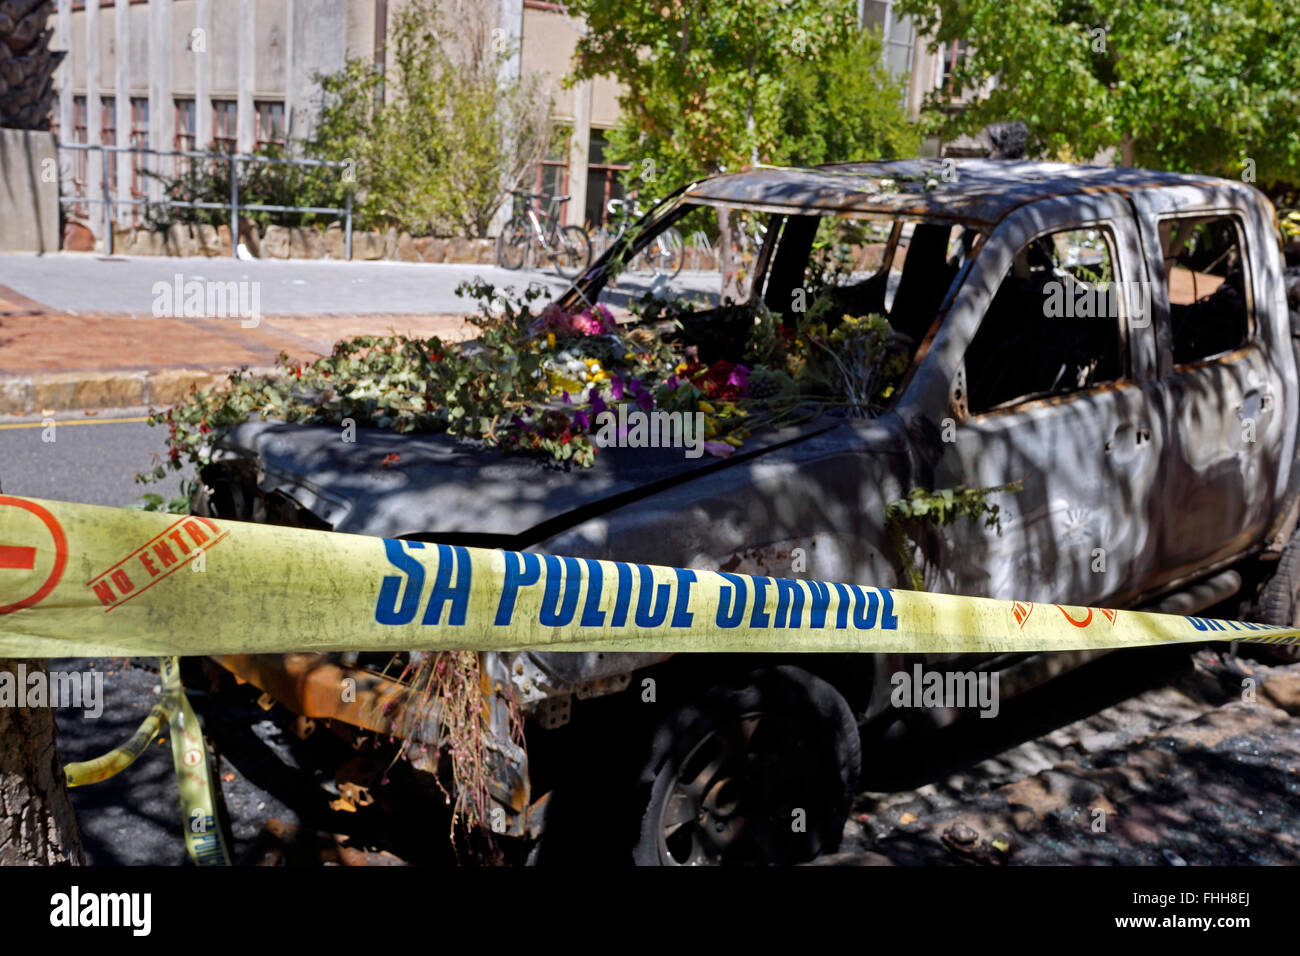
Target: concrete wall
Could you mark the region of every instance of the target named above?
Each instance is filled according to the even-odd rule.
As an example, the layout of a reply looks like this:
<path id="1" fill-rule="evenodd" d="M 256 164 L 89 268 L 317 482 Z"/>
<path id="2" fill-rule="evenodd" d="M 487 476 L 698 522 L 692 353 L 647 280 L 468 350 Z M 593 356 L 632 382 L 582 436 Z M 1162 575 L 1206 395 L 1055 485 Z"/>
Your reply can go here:
<path id="1" fill-rule="evenodd" d="M 57 158 L 53 133 L 0 129 L 0 252 L 55 252 L 60 247 L 58 198 Z"/>

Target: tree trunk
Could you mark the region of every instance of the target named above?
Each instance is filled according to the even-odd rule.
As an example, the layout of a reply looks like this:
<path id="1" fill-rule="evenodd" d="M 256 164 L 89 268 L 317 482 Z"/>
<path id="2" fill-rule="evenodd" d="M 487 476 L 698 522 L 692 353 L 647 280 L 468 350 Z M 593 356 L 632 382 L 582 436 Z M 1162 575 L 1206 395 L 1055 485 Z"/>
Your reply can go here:
<path id="1" fill-rule="evenodd" d="M 1124 167 L 1133 168 L 1136 166 L 1136 160 L 1135 139 L 1130 135 L 1125 135 L 1121 141 L 1120 147 L 1121 157 L 1121 162 Z"/>
<path id="2" fill-rule="evenodd" d="M 741 302 L 745 298 L 738 273 L 739 261 L 733 250 L 734 231 L 730 211 L 724 207 L 717 207 L 717 216 L 719 228 L 718 253 L 718 263 L 721 276 L 721 285 L 720 296 L 723 303 L 729 298 L 735 302 Z"/>
<path id="3" fill-rule="evenodd" d="M 52 75 L 66 53 L 50 50 L 48 45 L 53 31 L 46 26 L 54 7 L 48 0 L 0 0 L 0 128 L 49 130 L 55 93 Z"/>
<path id="4" fill-rule="evenodd" d="M 56 755 L 54 711 L 49 707 L 24 708 L 0 706 L 0 866 L 25 864 L 34 865 L 82 864 L 84 860 L 74 813 L 68 797 L 61 767 Z M 10 672 L 16 685 L 19 664 L 25 664 L 27 676 L 46 670 L 47 662 L 40 660 L 0 660 L 0 673 Z"/>

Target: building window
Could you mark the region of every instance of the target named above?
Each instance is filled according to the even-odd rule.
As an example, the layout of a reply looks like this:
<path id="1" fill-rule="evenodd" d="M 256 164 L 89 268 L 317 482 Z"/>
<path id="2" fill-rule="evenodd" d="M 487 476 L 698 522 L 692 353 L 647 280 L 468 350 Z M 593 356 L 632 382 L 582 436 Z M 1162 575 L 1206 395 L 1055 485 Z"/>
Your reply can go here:
<path id="1" fill-rule="evenodd" d="M 114 96 L 103 96 L 101 100 L 101 143 L 108 146 L 117 145 L 116 136 L 116 101 Z M 117 170 L 116 153 L 114 153 L 109 163 L 109 184 L 115 190 L 117 186 L 118 176 Z"/>
<path id="2" fill-rule="evenodd" d="M 952 88 L 953 74 L 965 58 L 967 50 L 967 45 L 965 41 L 954 41 L 941 48 L 938 66 L 939 74 L 936 88 L 945 92 L 953 99 L 958 100 L 962 99 L 962 91 Z"/>
<path id="3" fill-rule="evenodd" d="M 177 98 L 174 102 L 175 109 L 174 138 L 174 149 L 181 151 L 192 151 L 196 149 L 196 104 L 194 99 Z"/>
<path id="4" fill-rule="evenodd" d="M 129 143 L 132 147 L 149 148 L 149 102 L 147 97 L 130 97 L 131 118 L 130 137 Z M 145 178 L 144 171 L 147 167 L 147 155 L 142 153 L 132 153 L 132 179 L 131 188 L 132 198 L 142 198 L 145 192 Z"/>
<path id="5" fill-rule="evenodd" d="M 592 129 L 590 136 L 586 205 L 584 212 L 589 229 L 605 225 L 608 219 L 608 202 L 612 199 L 623 199 L 625 194 L 618 175 L 629 169 L 629 165 L 607 162 L 605 154 L 608 144 L 604 131 Z"/>
<path id="6" fill-rule="evenodd" d="M 233 100 L 213 100 L 213 151 L 233 153 L 237 151 L 238 130 L 237 119 L 237 102 Z"/>
<path id="7" fill-rule="evenodd" d="M 85 144 L 88 140 L 87 100 L 85 96 L 73 96 L 73 120 L 71 142 Z M 73 150 L 73 195 L 85 196 L 87 178 L 88 150 Z M 81 216 L 85 214 L 84 207 L 79 207 L 78 211 Z"/>
<path id="8" fill-rule="evenodd" d="M 259 151 L 268 146 L 275 146 L 283 150 L 285 144 L 284 121 L 284 102 L 259 101 L 255 103 L 256 123 L 256 147 Z"/>
<path id="9" fill-rule="evenodd" d="M 915 43 L 915 28 L 910 18 L 899 15 L 895 10 L 895 0 L 865 0 L 863 8 L 863 28 L 877 28 L 882 34 L 884 64 L 893 77 L 910 81 Z"/>
<path id="10" fill-rule="evenodd" d="M 73 100 L 73 119 L 72 142 L 87 143 L 87 102 L 85 96 L 75 96 Z"/>
<path id="11" fill-rule="evenodd" d="M 550 196 L 563 195 L 569 193 L 569 174 L 568 159 L 571 137 L 565 137 L 563 141 L 559 142 L 538 165 L 532 191 Z"/>
<path id="12" fill-rule="evenodd" d="M 149 122 L 149 101 L 147 97 L 130 97 L 130 118 L 129 145 L 138 148 L 150 148 Z M 144 153 L 131 153 L 131 199 L 142 199 L 146 193 L 146 171 L 149 167 L 148 155 Z M 132 224 L 139 225 L 141 221 L 140 214 L 142 207 L 138 205 L 132 205 Z"/>

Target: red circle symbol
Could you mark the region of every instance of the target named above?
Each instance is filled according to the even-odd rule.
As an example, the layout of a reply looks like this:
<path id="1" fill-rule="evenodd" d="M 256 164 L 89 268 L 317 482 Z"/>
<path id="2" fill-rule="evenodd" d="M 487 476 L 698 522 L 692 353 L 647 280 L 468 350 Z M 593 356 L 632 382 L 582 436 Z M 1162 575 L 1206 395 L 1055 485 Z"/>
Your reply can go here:
<path id="1" fill-rule="evenodd" d="M 13 507 L 29 512 L 42 522 L 51 536 L 55 555 L 54 564 L 48 576 L 31 594 L 17 601 L 0 606 L 0 615 L 34 606 L 50 594 L 60 579 L 66 566 L 68 553 L 66 537 L 59 523 L 49 511 L 30 501 L 15 497 L 0 495 L 0 508 Z M 0 575 L 6 570 L 29 570 L 33 568 L 36 549 L 30 545 L 0 541 Z"/>
<path id="2" fill-rule="evenodd" d="M 1087 609 L 1087 613 L 1081 621 L 1073 619 L 1064 607 L 1057 605 L 1058 609 L 1072 625 L 1079 628 L 1083 628 L 1091 624 L 1093 613 L 1092 609 Z"/>
<path id="3" fill-rule="evenodd" d="M 199 751 L 195 749 L 190 749 L 185 752 L 183 756 L 183 762 L 189 766 L 197 766 L 201 760 L 201 755 Z"/>

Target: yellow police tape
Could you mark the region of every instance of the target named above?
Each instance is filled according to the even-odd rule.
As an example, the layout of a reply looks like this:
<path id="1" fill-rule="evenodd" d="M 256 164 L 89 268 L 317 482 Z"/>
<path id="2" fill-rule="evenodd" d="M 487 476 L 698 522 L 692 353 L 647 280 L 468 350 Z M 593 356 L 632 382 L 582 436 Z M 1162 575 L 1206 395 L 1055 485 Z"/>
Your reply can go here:
<path id="1" fill-rule="evenodd" d="M 1300 643 L 1300 629 L 1139 612 L 1020 602 L 452 546 L 0 496 L 0 657 L 181 655 L 360 650 L 516 650 L 692 652 L 1000 652 L 1096 649 L 1214 640 Z"/>
<path id="2" fill-rule="evenodd" d="M 230 865 L 227 843 L 217 812 L 216 788 L 210 771 L 205 744 L 197 717 L 187 699 L 180 678 L 178 657 L 160 658 L 161 699 L 126 743 L 99 757 L 88 761 L 71 763 L 65 766 L 65 777 L 69 788 L 96 783 L 113 776 L 132 764 L 160 732 L 165 721 L 169 725 L 174 768 L 177 780 L 188 854 L 197 865 Z"/>

